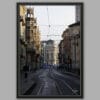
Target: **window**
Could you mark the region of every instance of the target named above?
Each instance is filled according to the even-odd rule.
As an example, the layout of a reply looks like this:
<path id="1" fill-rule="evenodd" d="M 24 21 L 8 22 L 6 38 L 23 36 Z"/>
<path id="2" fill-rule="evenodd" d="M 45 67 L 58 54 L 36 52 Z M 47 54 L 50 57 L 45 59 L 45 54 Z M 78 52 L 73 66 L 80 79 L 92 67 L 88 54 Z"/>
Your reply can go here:
<path id="1" fill-rule="evenodd" d="M 31 33 L 33 33 L 33 30 L 31 30 Z"/>
<path id="2" fill-rule="evenodd" d="M 33 26 L 33 21 L 32 22 L 31 20 L 30 25 Z"/>
<path id="3" fill-rule="evenodd" d="M 27 21 L 27 26 L 30 26 L 30 21 Z"/>
<path id="4" fill-rule="evenodd" d="M 30 32 L 30 30 L 26 30 L 26 33 L 29 34 Z"/>

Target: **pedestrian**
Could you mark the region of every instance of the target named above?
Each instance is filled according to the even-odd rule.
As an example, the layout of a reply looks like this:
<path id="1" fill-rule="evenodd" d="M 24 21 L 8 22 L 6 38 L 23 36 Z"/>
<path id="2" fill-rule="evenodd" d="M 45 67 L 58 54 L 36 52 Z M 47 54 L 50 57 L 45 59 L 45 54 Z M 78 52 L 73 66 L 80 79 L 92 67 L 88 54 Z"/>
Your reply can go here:
<path id="1" fill-rule="evenodd" d="M 24 78 L 27 79 L 28 75 L 29 67 L 27 64 L 23 67 L 24 74 Z"/>
<path id="2" fill-rule="evenodd" d="M 70 70 L 72 73 L 72 59 L 70 57 Z"/>
<path id="3" fill-rule="evenodd" d="M 68 55 L 67 61 L 68 69 L 68 71 L 71 71 L 72 69 L 71 63 L 72 63 L 71 59 Z"/>

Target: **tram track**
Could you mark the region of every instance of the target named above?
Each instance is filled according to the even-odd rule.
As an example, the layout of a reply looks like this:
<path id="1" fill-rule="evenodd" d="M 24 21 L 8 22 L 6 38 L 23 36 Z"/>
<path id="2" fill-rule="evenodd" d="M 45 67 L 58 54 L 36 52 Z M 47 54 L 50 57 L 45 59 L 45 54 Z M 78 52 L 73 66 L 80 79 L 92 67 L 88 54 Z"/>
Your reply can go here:
<path id="1" fill-rule="evenodd" d="M 51 78 L 49 75 L 49 71 L 46 76 L 44 77 L 41 75 L 40 76 L 39 79 L 40 79 L 41 83 L 40 85 L 39 84 L 37 88 L 38 88 L 38 90 L 36 94 L 37 96 L 59 95 L 59 94 L 62 94 L 61 91 L 58 89 L 59 86 L 57 84 L 55 80 Z M 50 81 L 52 81 L 51 84 Z M 54 92 L 55 90 L 56 92 Z M 52 92 L 54 92 L 54 94 Z M 51 91 L 53 91 L 51 92 Z M 54 87 L 53 87 L 54 86 Z M 38 87 L 39 87 L 39 88 Z M 54 90 L 53 89 L 54 89 Z"/>
<path id="2" fill-rule="evenodd" d="M 40 96 L 49 96 L 47 95 L 51 96 L 49 95 L 53 96 L 52 95 L 56 96 L 61 95 L 62 97 L 62 95 L 66 96 L 75 95 L 80 95 L 76 92 L 79 90 L 77 90 L 71 86 L 72 84 L 70 86 L 69 82 L 70 84 L 69 80 L 68 80 L 57 74 L 53 71 L 46 70 L 46 72 L 41 73 L 34 77 L 33 80 L 35 81 L 35 85 L 33 85 L 25 95 L 29 95 Z"/>
<path id="3" fill-rule="evenodd" d="M 77 90 L 74 90 L 66 81 L 62 79 L 57 77 L 58 76 L 53 73 L 51 74 L 50 72 L 50 77 L 55 80 L 56 84 L 57 87 L 60 94 L 60 95 L 78 95 Z M 67 93 L 68 91 L 68 94 Z"/>

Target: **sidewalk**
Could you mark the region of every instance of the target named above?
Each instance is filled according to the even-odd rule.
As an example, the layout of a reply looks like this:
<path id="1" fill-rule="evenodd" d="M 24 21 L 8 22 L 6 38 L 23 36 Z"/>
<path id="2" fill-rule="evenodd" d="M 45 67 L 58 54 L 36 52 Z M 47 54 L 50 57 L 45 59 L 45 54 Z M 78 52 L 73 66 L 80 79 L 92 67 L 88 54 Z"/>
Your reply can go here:
<path id="1" fill-rule="evenodd" d="M 80 79 L 80 75 L 79 77 L 77 74 L 70 72 L 68 72 L 64 70 L 60 71 L 62 70 L 57 70 L 60 72 L 64 74 L 66 74 Z"/>
<path id="2" fill-rule="evenodd" d="M 24 77 L 24 73 L 22 73 L 21 80 L 21 85 L 20 90 L 21 88 L 21 94 L 25 94 L 35 83 L 36 85 L 36 82 L 32 80 L 33 76 L 34 76 L 34 72 L 30 72 L 29 74 L 28 72 L 28 76 L 26 80 Z"/>
<path id="3" fill-rule="evenodd" d="M 64 73 L 69 75 L 72 76 L 79 78 L 81 77 L 79 76 L 78 75 L 71 72 L 64 72 Z"/>

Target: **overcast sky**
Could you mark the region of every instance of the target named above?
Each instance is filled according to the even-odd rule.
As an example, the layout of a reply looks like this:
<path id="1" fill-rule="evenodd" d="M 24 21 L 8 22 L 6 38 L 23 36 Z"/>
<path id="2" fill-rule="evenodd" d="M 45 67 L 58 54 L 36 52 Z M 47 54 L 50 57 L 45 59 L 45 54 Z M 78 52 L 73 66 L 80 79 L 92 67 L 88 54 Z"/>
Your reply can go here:
<path id="1" fill-rule="evenodd" d="M 41 40 L 45 40 L 52 39 L 56 41 L 56 42 L 60 42 L 58 41 L 61 40 L 61 36 L 63 32 L 67 27 L 68 25 L 74 23 L 75 21 L 75 6 L 42 6 L 38 5 L 40 6 L 33 6 L 34 8 L 34 15 L 37 19 L 37 22 L 39 26 L 41 34 Z"/>

